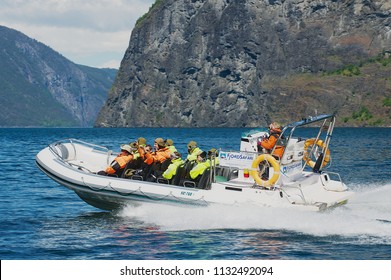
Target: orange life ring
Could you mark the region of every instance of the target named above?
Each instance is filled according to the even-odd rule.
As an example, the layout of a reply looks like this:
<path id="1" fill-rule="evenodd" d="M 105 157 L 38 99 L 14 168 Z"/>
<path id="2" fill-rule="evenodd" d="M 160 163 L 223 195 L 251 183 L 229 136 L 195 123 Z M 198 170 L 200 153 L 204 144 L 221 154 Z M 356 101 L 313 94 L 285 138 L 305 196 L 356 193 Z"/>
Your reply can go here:
<path id="1" fill-rule="evenodd" d="M 319 140 L 315 143 L 316 138 L 312 138 L 307 140 L 306 139 L 304 146 L 304 151 L 303 160 L 305 163 L 306 164 L 312 168 L 315 166 L 315 162 L 312 160 L 311 159 L 309 155 L 308 149 L 315 144 L 317 146 L 323 149 L 327 148 L 326 147 L 326 145 L 322 140 L 318 139 Z M 324 155 L 322 167 L 324 167 L 330 160 L 330 151 L 328 148 L 325 155 Z"/>
<path id="2" fill-rule="evenodd" d="M 274 184 L 278 181 L 280 174 L 280 168 L 279 164 L 275 158 L 272 155 L 268 154 L 261 154 L 253 161 L 252 165 L 252 169 L 250 172 L 250 174 L 258 185 L 265 187 L 269 187 L 269 186 Z M 273 176 L 268 180 L 264 180 L 260 177 L 259 170 L 259 164 L 264 161 L 267 161 L 271 166 L 274 170 Z"/>

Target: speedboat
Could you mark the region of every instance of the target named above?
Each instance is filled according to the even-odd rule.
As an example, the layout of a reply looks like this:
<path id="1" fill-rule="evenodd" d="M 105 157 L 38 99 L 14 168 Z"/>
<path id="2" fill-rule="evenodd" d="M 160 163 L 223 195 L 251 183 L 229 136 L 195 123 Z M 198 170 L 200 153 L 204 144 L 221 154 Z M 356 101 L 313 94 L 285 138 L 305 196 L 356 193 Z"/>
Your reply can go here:
<path id="1" fill-rule="evenodd" d="M 198 183 L 188 179 L 185 174 L 189 171 L 188 164 L 180 165 L 172 180 L 157 180 L 153 182 L 144 180 L 142 176 L 135 175 L 127 176 L 103 176 L 96 173 L 104 169 L 115 159 L 115 154 L 107 148 L 75 139 L 60 140 L 47 146 L 36 155 L 37 166 L 48 176 L 56 182 L 75 192 L 85 202 L 97 208 L 110 211 L 129 205 L 137 206 L 143 203 L 164 203 L 191 206 L 207 206 L 213 204 L 221 204 L 237 206 L 244 205 L 253 205 L 261 207 L 274 207 L 322 211 L 347 203 L 353 194 L 342 181 L 341 177 L 338 173 L 327 171 L 331 164 L 330 143 L 335 123 L 335 115 L 320 115 L 309 117 L 285 126 L 277 143 L 285 148 L 281 158 L 273 156 L 273 152 L 263 154 L 258 147 L 259 140 L 268 135 L 268 131 L 254 130 L 242 134 L 239 152 L 219 148 L 217 157 L 210 160 L 210 166 L 202 175 Z M 305 135 L 314 130 L 313 137 L 295 136 L 300 131 Z M 306 131 L 305 127 L 313 127 Z M 130 174 L 124 170 L 123 174 Z"/>

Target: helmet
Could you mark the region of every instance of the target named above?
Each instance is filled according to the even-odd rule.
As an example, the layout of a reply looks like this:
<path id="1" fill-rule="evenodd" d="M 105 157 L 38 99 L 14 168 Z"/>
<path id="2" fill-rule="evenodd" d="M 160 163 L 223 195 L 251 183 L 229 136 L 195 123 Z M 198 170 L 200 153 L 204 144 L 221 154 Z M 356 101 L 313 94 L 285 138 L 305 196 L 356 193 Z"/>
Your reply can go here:
<path id="1" fill-rule="evenodd" d="M 173 144 L 173 140 L 171 139 L 166 139 L 165 142 L 167 146 L 172 146 Z"/>
<path id="2" fill-rule="evenodd" d="M 208 157 L 213 157 L 211 156 L 216 157 L 218 153 L 216 149 L 215 148 L 211 148 L 208 152 Z"/>
<path id="3" fill-rule="evenodd" d="M 158 146 L 163 147 L 167 146 L 165 144 L 165 140 L 164 142 L 163 138 L 156 138 L 155 141 L 156 144 L 157 142 Z"/>
<path id="4" fill-rule="evenodd" d="M 128 145 L 131 147 L 132 151 L 137 151 L 138 147 L 138 144 L 135 142 L 133 142 Z"/>
<path id="5" fill-rule="evenodd" d="M 137 142 L 139 146 L 140 145 L 146 145 L 146 139 L 142 137 L 138 138 Z"/>
<path id="6" fill-rule="evenodd" d="M 197 147 L 197 143 L 194 141 L 190 141 L 187 146 L 189 150 L 190 149 L 193 149 Z"/>

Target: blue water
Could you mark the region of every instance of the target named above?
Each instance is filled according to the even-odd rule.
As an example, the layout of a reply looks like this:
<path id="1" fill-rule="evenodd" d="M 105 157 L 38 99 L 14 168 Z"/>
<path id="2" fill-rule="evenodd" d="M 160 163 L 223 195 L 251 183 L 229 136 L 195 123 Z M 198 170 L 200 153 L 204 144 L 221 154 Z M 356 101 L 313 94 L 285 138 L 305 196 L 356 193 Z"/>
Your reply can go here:
<path id="1" fill-rule="evenodd" d="M 187 142 L 195 139 L 204 150 L 210 148 L 239 149 L 239 138 L 246 129 L 227 128 L 209 129 L 48 129 L 29 128 L 25 129 L 0 129 L 0 165 L 1 169 L 0 202 L 0 259 L 143 259 L 279 259 L 391 259 L 391 128 L 335 129 L 331 145 L 332 159 L 332 171 L 339 172 L 347 185 L 357 193 L 348 205 L 325 213 L 307 213 L 279 209 L 217 206 L 196 209 L 161 205 L 146 205 L 136 208 L 128 207 L 116 213 L 105 212 L 94 208 L 81 201 L 75 193 L 57 184 L 40 172 L 35 163 L 35 156 L 38 151 L 54 141 L 67 138 L 76 138 L 118 150 L 119 145 L 143 136 L 151 143 L 157 137 L 172 138 L 177 148 L 184 153 Z"/>

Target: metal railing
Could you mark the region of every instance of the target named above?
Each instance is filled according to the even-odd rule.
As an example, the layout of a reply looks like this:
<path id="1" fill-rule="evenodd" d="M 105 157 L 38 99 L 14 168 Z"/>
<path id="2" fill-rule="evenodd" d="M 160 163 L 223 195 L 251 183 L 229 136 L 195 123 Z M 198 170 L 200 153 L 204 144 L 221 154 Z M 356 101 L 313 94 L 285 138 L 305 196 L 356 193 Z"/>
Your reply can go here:
<path id="1" fill-rule="evenodd" d="M 49 148 L 52 153 L 59 159 L 66 162 L 69 161 L 77 159 L 77 150 L 75 145 L 78 144 L 88 147 L 92 148 L 94 150 L 100 151 L 104 153 L 107 153 L 107 163 L 109 163 L 109 159 L 111 155 L 112 151 L 107 148 L 103 146 L 100 146 L 95 144 L 72 138 L 68 138 L 70 139 L 63 139 L 55 142 L 49 145 Z M 70 144 L 72 148 L 73 153 L 71 153 L 66 144 Z"/>

